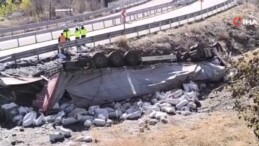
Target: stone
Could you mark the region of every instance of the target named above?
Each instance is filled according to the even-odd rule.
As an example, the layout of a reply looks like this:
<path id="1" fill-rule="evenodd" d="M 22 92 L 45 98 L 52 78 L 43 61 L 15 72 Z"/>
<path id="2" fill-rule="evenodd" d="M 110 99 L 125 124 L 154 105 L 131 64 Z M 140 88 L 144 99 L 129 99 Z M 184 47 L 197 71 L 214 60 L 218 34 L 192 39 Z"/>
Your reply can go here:
<path id="1" fill-rule="evenodd" d="M 108 113 L 114 112 L 115 110 L 115 109 L 108 107 L 104 107 L 106 108 L 102 108 L 108 111 Z"/>
<path id="2" fill-rule="evenodd" d="M 176 106 L 177 109 L 180 109 L 184 106 L 188 104 L 188 102 L 185 98 L 184 100 L 181 100 Z"/>
<path id="3" fill-rule="evenodd" d="M 126 109 L 127 109 L 131 107 L 131 103 L 127 102 L 128 103 L 125 103 L 121 106 Z"/>
<path id="4" fill-rule="evenodd" d="M 95 118 L 92 116 L 88 115 L 84 115 L 78 114 L 76 118 L 78 121 L 83 122 L 87 120 L 92 120 Z"/>
<path id="5" fill-rule="evenodd" d="M 109 119 L 107 119 L 107 124 L 112 125 L 114 123 L 113 120 Z"/>
<path id="6" fill-rule="evenodd" d="M 177 114 L 175 112 L 175 108 L 173 107 L 162 107 L 161 110 L 162 111 L 167 113 L 168 114 L 172 115 Z"/>
<path id="7" fill-rule="evenodd" d="M 164 117 L 166 118 L 167 116 L 167 114 L 163 112 L 158 111 L 154 111 L 148 115 L 150 116 L 148 117 L 153 118 L 160 119 Z"/>
<path id="8" fill-rule="evenodd" d="M 140 107 L 144 106 L 142 105 L 144 104 L 142 100 L 139 100 L 137 103 L 138 106 Z"/>
<path id="9" fill-rule="evenodd" d="M 149 106 L 144 107 L 143 105 L 144 110 L 148 113 L 151 113 L 153 111 L 160 111 L 160 108 L 158 106 L 154 105 L 151 105 Z"/>
<path id="10" fill-rule="evenodd" d="M 84 122 L 84 126 L 88 128 L 90 128 L 92 125 L 92 120 L 87 120 Z"/>
<path id="11" fill-rule="evenodd" d="M 128 115 L 127 113 L 123 113 L 120 118 L 120 119 L 125 120 L 127 119 Z"/>
<path id="12" fill-rule="evenodd" d="M 22 115 L 18 115 L 16 116 L 11 120 L 15 123 L 16 123 L 21 120 L 22 120 L 24 116 Z"/>
<path id="13" fill-rule="evenodd" d="M 34 119 L 35 120 L 37 115 L 36 112 L 33 111 L 28 113 L 24 116 L 22 123 L 22 126 L 26 127 L 30 126 L 34 123 Z"/>
<path id="14" fill-rule="evenodd" d="M 155 93 L 156 98 L 162 100 L 166 98 L 165 94 L 158 92 Z"/>
<path id="15" fill-rule="evenodd" d="M 70 104 L 66 107 L 65 108 L 63 111 L 66 113 L 71 113 L 75 108 L 76 107 L 72 104 Z"/>
<path id="16" fill-rule="evenodd" d="M 4 104 L 0 107 L 5 110 L 10 110 L 19 106 L 13 102 L 8 104 Z"/>
<path id="17" fill-rule="evenodd" d="M 88 109 L 88 113 L 92 115 L 96 114 L 95 113 L 95 110 L 101 107 L 97 105 L 98 106 L 90 106 Z"/>
<path id="18" fill-rule="evenodd" d="M 125 111 L 125 112 L 129 114 L 130 113 L 136 112 L 136 111 L 140 110 L 138 106 L 136 105 L 134 106 L 132 106 Z"/>
<path id="19" fill-rule="evenodd" d="M 191 81 L 190 83 L 184 84 L 183 83 L 183 87 L 186 92 L 197 91 L 199 90 L 198 85 Z"/>
<path id="20" fill-rule="evenodd" d="M 81 108 L 76 108 L 72 110 L 68 115 L 70 117 L 76 118 L 78 114 L 85 114 L 86 115 L 88 113 L 85 109 Z"/>
<path id="21" fill-rule="evenodd" d="M 0 71 L 4 71 L 5 69 L 5 65 L 2 63 L 0 63 Z M 0 17 L 0 21 L 4 21 L 4 19 Z"/>
<path id="22" fill-rule="evenodd" d="M 20 115 L 24 115 L 29 112 L 29 108 L 28 107 L 24 107 L 22 106 L 18 108 L 19 113 Z"/>
<path id="23" fill-rule="evenodd" d="M 121 104 L 117 102 L 117 103 L 114 104 L 114 108 L 117 109 L 121 108 L 122 105 Z"/>
<path id="24" fill-rule="evenodd" d="M 60 111 L 58 114 L 53 117 L 55 123 L 57 123 L 57 124 L 62 122 L 63 117 L 65 114 L 65 112 L 64 111 Z M 50 118 L 52 118 L 51 116 Z"/>
<path id="25" fill-rule="evenodd" d="M 179 99 L 168 99 L 164 100 L 166 103 L 169 103 L 174 106 L 178 104 L 180 102 Z"/>
<path id="26" fill-rule="evenodd" d="M 62 122 L 63 125 L 70 125 L 76 123 L 77 121 L 75 118 L 69 117 L 62 120 Z"/>
<path id="27" fill-rule="evenodd" d="M 49 135 L 49 139 L 52 144 L 55 143 L 59 142 L 63 142 L 65 139 L 64 135 L 61 133 L 56 133 Z"/>
<path id="28" fill-rule="evenodd" d="M 90 136 L 80 136 L 81 137 L 77 137 L 75 140 L 75 141 L 80 142 L 90 143 L 93 142 L 93 138 Z"/>
<path id="29" fill-rule="evenodd" d="M 156 115 L 156 119 L 158 119 L 167 118 L 167 114 L 163 112 L 157 112 Z"/>
<path id="30" fill-rule="evenodd" d="M 122 111 L 118 109 L 113 112 L 109 113 L 109 118 L 113 119 L 118 118 L 122 115 Z"/>
<path id="31" fill-rule="evenodd" d="M 181 115 L 187 116 L 192 114 L 191 113 L 190 111 L 189 111 L 181 111 Z"/>
<path id="32" fill-rule="evenodd" d="M 94 125 L 99 126 L 105 126 L 106 124 L 106 120 L 102 119 L 95 118 L 92 122 Z"/>
<path id="33" fill-rule="evenodd" d="M 194 110 L 198 109 L 197 108 L 196 104 L 193 102 L 189 102 L 187 106 L 190 108 L 188 109 Z"/>
<path id="34" fill-rule="evenodd" d="M 109 118 L 109 113 L 106 109 L 102 108 L 99 108 L 95 109 L 95 112 L 98 118 L 105 119 L 105 120 Z"/>
<path id="35" fill-rule="evenodd" d="M 190 109 L 187 105 L 182 107 L 178 110 L 185 111 L 190 111 Z"/>
<path id="36" fill-rule="evenodd" d="M 68 107 L 72 104 L 67 103 L 64 103 L 60 105 L 60 110 L 66 110 L 64 109 Z M 71 111 L 72 111 L 72 110 L 71 109 Z"/>
<path id="37" fill-rule="evenodd" d="M 59 126 L 59 131 L 63 134 L 65 138 L 70 138 L 71 136 L 71 130 L 65 128 L 61 126 L 60 128 Z"/>
<path id="38" fill-rule="evenodd" d="M 136 111 L 128 114 L 127 119 L 134 120 L 140 118 L 142 116 L 142 112 L 139 110 L 140 111 Z"/>
<path id="39" fill-rule="evenodd" d="M 185 98 L 186 99 L 189 101 L 193 101 L 192 102 L 196 101 L 200 101 L 199 100 L 197 96 L 199 95 L 195 92 L 189 92 L 184 94 L 186 95 Z"/>
<path id="40" fill-rule="evenodd" d="M 152 104 L 155 104 L 159 101 L 155 98 L 153 98 L 151 101 Z"/>
<path id="41" fill-rule="evenodd" d="M 174 99 L 175 98 L 179 98 L 183 93 L 183 90 L 181 89 L 177 89 L 179 90 L 174 91 L 172 95 Z"/>
<path id="42" fill-rule="evenodd" d="M 171 104 L 169 103 L 161 103 L 156 105 L 159 107 L 160 107 L 160 109 L 164 107 L 171 107 Z"/>

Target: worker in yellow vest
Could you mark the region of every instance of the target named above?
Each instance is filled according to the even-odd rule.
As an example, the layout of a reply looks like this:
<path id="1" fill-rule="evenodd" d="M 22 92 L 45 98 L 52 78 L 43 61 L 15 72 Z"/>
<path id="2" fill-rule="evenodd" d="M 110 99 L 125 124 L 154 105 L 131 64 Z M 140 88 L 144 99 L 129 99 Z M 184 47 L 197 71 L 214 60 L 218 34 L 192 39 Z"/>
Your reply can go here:
<path id="1" fill-rule="evenodd" d="M 85 38 L 87 33 L 89 32 L 87 30 L 83 25 L 80 30 L 81 36 L 83 38 Z"/>
<path id="2" fill-rule="evenodd" d="M 63 32 L 64 37 L 67 38 L 66 35 L 66 29 L 64 29 Z"/>
<path id="3" fill-rule="evenodd" d="M 69 28 L 65 29 L 63 33 L 67 41 L 70 41 L 71 33 L 69 29 L 67 29 Z"/>
<path id="4" fill-rule="evenodd" d="M 77 28 L 76 27 L 75 33 L 75 37 L 76 39 L 80 39 L 81 35 L 81 33 L 79 29 Z"/>

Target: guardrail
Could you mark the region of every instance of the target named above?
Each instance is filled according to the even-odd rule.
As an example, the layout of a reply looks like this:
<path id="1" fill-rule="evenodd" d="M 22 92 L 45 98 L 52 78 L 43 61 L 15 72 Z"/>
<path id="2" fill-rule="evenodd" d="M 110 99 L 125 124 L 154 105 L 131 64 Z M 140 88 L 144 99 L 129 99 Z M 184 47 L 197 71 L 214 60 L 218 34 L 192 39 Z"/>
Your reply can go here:
<path id="1" fill-rule="evenodd" d="M 228 9 L 235 6 L 236 5 L 235 0 L 229 0 L 227 1 L 219 4 L 205 9 L 188 14 L 168 19 L 157 22 L 152 23 L 139 26 L 125 29 L 126 30 L 120 30 L 109 33 L 94 36 L 68 42 L 64 43 L 62 47 L 66 48 L 83 45 L 84 44 L 94 43 L 94 44 L 99 41 L 107 40 L 108 39 L 110 44 L 112 42 L 111 38 L 117 37 L 123 35 L 127 35 L 135 33 L 139 36 L 141 31 L 149 30 L 146 34 L 147 34 L 151 33 L 151 29 L 158 28 L 158 32 L 160 29 L 161 31 L 163 26 L 169 25 L 169 28 L 172 28 L 174 23 L 178 23 L 174 26 L 180 26 L 182 21 L 187 20 L 187 22 L 191 22 L 190 18 L 194 20 L 191 21 L 195 21 L 215 14 Z M 0 57 L 0 62 L 15 61 L 18 59 L 26 58 L 27 57 L 38 56 L 38 59 L 40 54 L 49 53 L 47 52 L 57 51 L 58 49 L 59 44 L 55 44 L 53 45 L 40 48 L 39 48 L 32 50 L 14 54 L 2 57 Z M 196 18 L 200 16 L 202 17 L 200 18 Z M 202 16 L 205 15 L 207 16 Z"/>
<path id="2" fill-rule="evenodd" d="M 32 31 L 37 31 L 43 29 L 47 29 L 53 27 L 58 26 L 59 23 L 64 23 L 65 25 L 69 25 L 69 23 L 74 22 L 80 20 L 89 20 L 93 17 L 94 18 L 98 16 L 102 16 L 104 14 L 111 13 L 113 12 L 121 9 L 121 5 L 117 4 L 112 7 L 108 8 L 101 9 L 87 14 L 83 14 L 60 19 L 45 21 L 37 23 L 33 23 L 19 26 L 10 28 L 6 28 L 0 29 L 0 37 L 12 35 L 10 36 L 13 36 L 20 33 L 26 33 Z M 148 0 L 133 0 L 125 2 L 125 7 L 129 7 L 147 2 Z"/>
<path id="3" fill-rule="evenodd" d="M 3 38 L 0 38 L 0 42 L 2 42 L 16 39 L 17 41 L 12 43 L 12 46 L 7 48 L 8 47 L 4 48 L 3 45 L 0 50 L 2 50 L 14 48 L 22 46 L 26 46 L 21 43 L 20 39 L 23 39 L 24 37 L 35 36 L 33 41 L 30 42 L 34 42 L 29 44 L 28 43 L 26 45 L 48 41 L 57 39 L 59 36 L 62 30 L 66 28 L 66 26 L 61 26 L 59 27 L 45 30 L 33 32 L 28 33 L 15 36 L 16 37 L 11 36 Z M 173 10 L 175 3 L 178 0 L 173 0 L 173 1 L 159 5 L 132 12 L 128 12 L 126 19 L 129 23 L 129 21 L 133 21 L 142 18 L 147 17 L 158 14 L 159 13 L 167 12 Z M 116 26 L 122 24 L 120 15 L 116 15 L 116 16 L 106 18 L 98 20 L 95 20 L 83 23 L 80 23 L 80 25 L 84 25 L 88 30 L 89 32 L 102 29 L 104 28 Z M 49 36 L 47 40 L 45 37 L 44 41 L 42 41 L 36 37 L 43 34 L 49 34 Z M 75 23 L 75 24 L 70 25 L 70 29 L 72 27 L 76 27 L 79 25 Z M 198 0 L 196 0 L 191 1 L 194 2 Z M 13 45 L 16 43 L 18 45 Z"/>

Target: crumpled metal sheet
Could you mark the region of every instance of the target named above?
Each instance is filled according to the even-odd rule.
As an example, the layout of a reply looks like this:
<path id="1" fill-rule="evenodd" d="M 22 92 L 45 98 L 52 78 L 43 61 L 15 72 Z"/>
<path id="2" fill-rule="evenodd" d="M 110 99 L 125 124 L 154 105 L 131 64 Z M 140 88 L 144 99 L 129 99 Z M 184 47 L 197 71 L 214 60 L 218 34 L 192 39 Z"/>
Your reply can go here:
<path id="1" fill-rule="evenodd" d="M 137 96 L 153 93 L 157 91 L 165 90 L 174 88 L 182 85 L 182 83 L 190 80 L 195 81 L 219 81 L 224 77 L 226 72 L 226 67 L 217 65 L 207 62 L 195 64 L 169 63 L 158 64 L 150 66 L 133 68 L 115 68 L 109 69 L 109 68 L 97 70 L 91 70 L 72 72 L 61 72 L 59 78 L 55 91 L 49 101 L 49 107 L 46 109 L 50 109 L 57 102 L 61 99 L 65 91 L 71 96 L 74 104 L 79 107 L 86 107 L 92 105 L 101 104 L 118 100 L 121 100 Z"/>

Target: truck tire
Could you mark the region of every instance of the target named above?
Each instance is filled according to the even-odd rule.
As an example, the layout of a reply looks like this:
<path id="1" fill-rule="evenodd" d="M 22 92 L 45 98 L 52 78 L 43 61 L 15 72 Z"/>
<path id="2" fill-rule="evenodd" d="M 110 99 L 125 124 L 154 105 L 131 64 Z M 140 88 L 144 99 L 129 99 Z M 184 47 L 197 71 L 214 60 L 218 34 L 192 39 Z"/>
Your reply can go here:
<path id="1" fill-rule="evenodd" d="M 115 51 L 111 52 L 108 56 L 108 61 L 110 66 L 115 67 L 120 67 L 124 66 L 124 60 L 123 55 L 121 51 Z"/>
<path id="2" fill-rule="evenodd" d="M 127 51 L 124 55 L 124 61 L 126 65 L 131 66 L 136 66 L 140 65 L 140 60 L 139 53 L 136 51 Z"/>
<path id="3" fill-rule="evenodd" d="M 96 52 L 93 54 L 91 54 L 91 57 L 94 64 L 96 68 L 104 68 L 108 66 L 108 58 L 106 57 L 104 53 L 100 52 Z"/>

